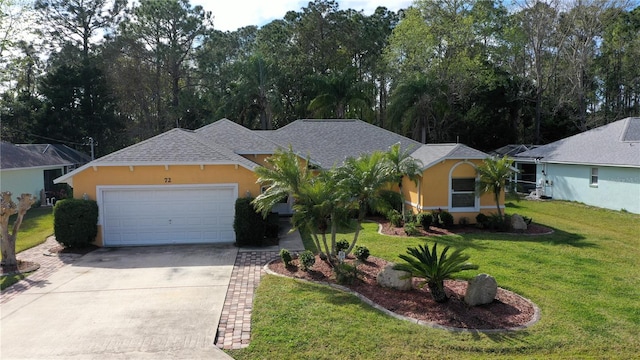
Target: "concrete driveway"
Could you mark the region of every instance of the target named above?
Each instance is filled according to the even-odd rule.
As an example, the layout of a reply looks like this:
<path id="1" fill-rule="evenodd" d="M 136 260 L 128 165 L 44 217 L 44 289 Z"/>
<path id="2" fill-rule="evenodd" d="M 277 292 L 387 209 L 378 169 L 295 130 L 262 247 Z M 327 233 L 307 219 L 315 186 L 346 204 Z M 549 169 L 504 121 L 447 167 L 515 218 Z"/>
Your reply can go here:
<path id="1" fill-rule="evenodd" d="M 104 248 L 91 252 L 72 264 L 65 266 L 50 276 L 44 285 L 33 287 L 1 306 L 0 343 L 0 359 L 232 359 L 214 345 L 216 332 L 237 252 L 233 245 L 182 245 L 175 246 L 117 248 Z"/>

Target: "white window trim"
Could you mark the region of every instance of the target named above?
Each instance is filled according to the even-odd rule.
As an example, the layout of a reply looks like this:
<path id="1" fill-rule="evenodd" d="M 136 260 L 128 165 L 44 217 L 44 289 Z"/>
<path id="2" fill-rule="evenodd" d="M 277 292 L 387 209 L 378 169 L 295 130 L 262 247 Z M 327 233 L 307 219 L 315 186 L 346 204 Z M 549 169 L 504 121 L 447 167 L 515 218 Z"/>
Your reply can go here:
<path id="1" fill-rule="evenodd" d="M 479 199 L 478 195 L 474 192 L 474 196 L 475 200 L 474 203 L 474 207 L 458 207 L 454 208 L 452 205 L 452 197 L 453 193 L 452 184 L 452 175 L 455 169 L 459 166 L 465 164 L 471 165 L 475 170 L 476 165 L 469 161 L 465 160 L 459 162 L 452 166 L 449 172 L 448 179 L 448 204 L 449 212 L 453 213 L 458 212 L 476 212 L 480 210 Z M 475 181 L 479 180 L 478 179 L 476 174 Z M 466 193 L 471 193 L 469 192 L 463 192 Z"/>
<path id="2" fill-rule="evenodd" d="M 590 169 L 589 186 L 592 187 L 597 188 L 599 184 L 599 168 L 597 167 L 591 167 Z M 595 182 L 593 181 L 594 179 L 595 176 Z M 594 171 L 595 169 L 595 173 L 594 175 Z"/>

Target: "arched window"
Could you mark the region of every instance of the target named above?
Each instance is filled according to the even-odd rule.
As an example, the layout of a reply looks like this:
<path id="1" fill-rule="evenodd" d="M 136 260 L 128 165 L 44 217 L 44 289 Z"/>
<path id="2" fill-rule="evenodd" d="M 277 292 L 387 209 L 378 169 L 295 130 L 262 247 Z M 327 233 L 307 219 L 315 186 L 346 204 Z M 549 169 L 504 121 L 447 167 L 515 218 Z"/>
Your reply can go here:
<path id="1" fill-rule="evenodd" d="M 451 212 L 470 211 L 477 211 L 479 207 L 479 202 L 475 192 L 476 176 L 475 164 L 467 161 L 462 161 L 452 166 L 449 175 L 449 208 Z"/>

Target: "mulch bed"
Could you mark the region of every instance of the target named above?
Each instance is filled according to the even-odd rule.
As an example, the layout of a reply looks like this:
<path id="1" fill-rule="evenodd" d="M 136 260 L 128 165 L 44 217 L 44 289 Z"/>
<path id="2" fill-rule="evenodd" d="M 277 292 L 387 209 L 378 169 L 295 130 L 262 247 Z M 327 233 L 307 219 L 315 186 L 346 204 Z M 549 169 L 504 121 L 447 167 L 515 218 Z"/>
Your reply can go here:
<path id="1" fill-rule="evenodd" d="M 523 328 L 536 322 L 538 314 L 537 308 L 532 302 L 513 292 L 499 288 L 496 297 L 492 303 L 479 306 L 469 306 L 463 301 L 467 286 L 467 281 L 453 280 L 445 280 L 445 290 L 449 299 L 446 303 L 438 303 L 433 300 L 427 286 L 419 288 L 420 279 L 413 278 L 413 290 L 404 291 L 382 287 L 376 281 L 377 274 L 389 263 L 385 260 L 370 256 L 366 262 L 358 264 L 359 278 L 352 284 L 342 285 L 368 298 L 373 302 L 394 313 L 417 320 L 450 328 L 472 330 L 511 330 Z M 268 268 L 277 274 L 316 282 L 337 283 L 333 270 L 327 263 L 316 256 L 316 262 L 310 271 L 302 271 L 296 258 L 290 266 L 285 266 L 280 259 L 269 264 Z M 427 229 L 418 228 L 420 236 L 438 236 L 471 233 L 490 233 L 495 231 L 479 228 L 474 225 L 457 225 L 449 229 L 432 226 Z M 402 227 L 395 227 L 384 218 L 372 218 L 380 224 L 380 230 L 384 235 L 407 236 Z M 538 235 L 551 234 L 553 230 L 544 226 L 532 223 L 527 230 L 517 234 L 524 235 Z M 352 263 L 356 260 L 350 255 L 346 261 Z"/>
<path id="2" fill-rule="evenodd" d="M 385 260 L 370 256 L 367 261 L 358 265 L 360 276 L 353 284 L 342 285 L 364 296 L 373 302 L 397 314 L 417 320 L 451 328 L 471 330 L 510 330 L 528 325 L 535 322 L 537 313 L 535 305 L 528 300 L 512 292 L 499 288 L 496 298 L 490 304 L 472 307 L 463 302 L 467 285 L 467 281 L 449 280 L 445 281 L 445 289 L 449 299 L 447 303 L 438 303 L 433 300 L 427 286 L 418 289 L 419 279 L 413 278 L 413 290 L 403 291 L 382 287 L 376 283 L 376 275 L 389 263 Z M 331 267 L 317 256 L 316 262 L 310 271 L 301 271 L 298 260 L 294 259 L 291 266 L 285 266 L 280 259 L 274 261 L 267 266 L 273 272 L 289 277 L 319 282 L 337 283 Z M 347 262 L 355 261 L 352 257 L 348 257 Z"/>

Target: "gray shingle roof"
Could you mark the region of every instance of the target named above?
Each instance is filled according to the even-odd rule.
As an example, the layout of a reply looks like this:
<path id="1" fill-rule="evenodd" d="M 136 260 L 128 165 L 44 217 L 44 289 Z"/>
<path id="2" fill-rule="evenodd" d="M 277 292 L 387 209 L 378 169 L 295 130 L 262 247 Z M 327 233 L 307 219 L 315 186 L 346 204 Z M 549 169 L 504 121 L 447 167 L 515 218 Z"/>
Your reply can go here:
<path id="1" fill-rule="evenodd" d="M 346 158 L 376 151 L 387 151 L 393 144 L 400 143 L 403 150 L 414 151 L 413 156 L 421 160 L 427 167 L 438 161 L 450 158 L 470 159 L 485 158 L 486 154 L 461 144 L 422 145 L 418 142 L 359 120 L 298 120 L 278 130 L 254 131 L 226 119 L 222 119 L 194 131 L 181 129 L 174 129 L 97 159 L 79 169 L 55 180 L 58 182 L 66 182 L 79 172 L 90 166 L 129 166 L 152 165 L 197 164 L 238 164 L 252 170 L 259 165 L 242 156 L 248 154 L 272 154 L 276 149 L 292 147 L 295 152 L 304 157 L 310 156 L 312 162 L 323 168 L 329 168 L 335 165 L 341 165 Z"/>
<path id="2" fill-rule="evenodd" d="M 423 145 L 411 154 L 412 157 L 423 162 L 423 169 L 426 169 L 441 161 L 448 159 L 485 159 L 490 155 L 462 144 L 427 144 Z"/>
<path id="3" fill-rule="evenodd" d="M 100 158 L 90 164 L 95 165 L 117 165 L 162 164 L 166 165 L 175 164 L 239 164 L 251 169 L 255 168 L 256 164 L 215 143 L 204 142 L 202 138 L 192 131 L 181 129 L 173 129 L 146 140 Z"/>
<path id="4" fill-rule="evenodd" d="M 569 163 L 576 164 L 635 167 L 640 167 L 640 117 L 630 117 L 569 137 L 554 142 L 526 152 L 520 153 L 517 157 L 538 158 L 543 162 L 556 163 Z"/>
<path id="5" fill-rule="evenodd" d="M 271 154 L 277 146 L 275 143 L 260 135 L 261 132 L 248 129 L 241 125 L 224 118 L 196 130 L 195 133 L 200 136 L 208 143 L 214 143 L 231 150 L 237 154 Z"/>
<path id="6" fill-rule="evenodd" d="M 72 159 L 71 157 L 54 150 L 53 145 L 43 144 L 16 145 L 5 142 L 1 142 L 0 147 L 0 169 L 13 169 L 39 167 L 56 166 L 67 166 L 82 163 L 87 161 L 77 161 L 83 159 Z M 73 149 L 67 148 L 68 149 L 74 151 Z"/>
<path id="7" fill-rule="evenodd" d="M 305 157 L 309 156 L 312 162 L 323 168 L 329 168 L 335 165 L 340 166 L 348 156 L 356 157 L 365 153 L 370 153 L 377 150 L 386 151 L 393 145 L 399 142 L 403 149 L 414 149 L 419 147 L 421 143 L 359 120 L 318 120 L 302 119 L 289 124 L 282 128 L 272 131 L 262 131 L 265 137 L 286 148 L 290 145 L 299 155 Z"/>

